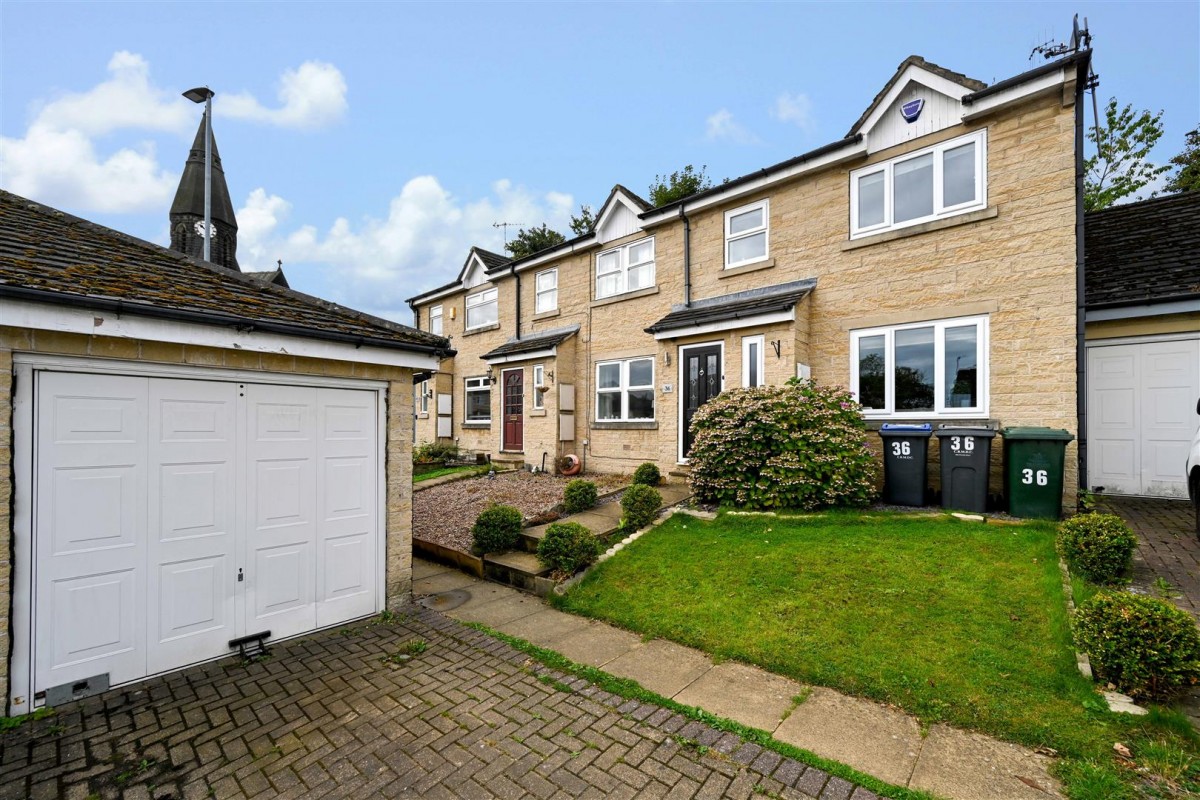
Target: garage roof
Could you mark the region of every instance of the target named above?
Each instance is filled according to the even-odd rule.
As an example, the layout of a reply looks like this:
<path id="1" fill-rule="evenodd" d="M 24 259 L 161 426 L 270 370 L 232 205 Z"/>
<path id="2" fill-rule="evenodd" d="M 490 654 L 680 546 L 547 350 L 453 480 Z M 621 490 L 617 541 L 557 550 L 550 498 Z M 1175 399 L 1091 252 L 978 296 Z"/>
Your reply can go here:
<path id="1" fill-rule="evenodd" d="M 439 355 L 452 353 L 447 339 L 224 269 L 0 190 L 0 297 L 106 310 L 129 314 L 262 331 Z"/>
<path id="2" fill-rule="evenodd" d="M 1086 306 L 1090 308 L 1176 301 L 1200 296 L 1200 246 L 1197 235 L 1200 230 L 1200 192 L 1188 192 L 1141 202 L 1118 206 L 1087 214 L 1085 220 Z"/>

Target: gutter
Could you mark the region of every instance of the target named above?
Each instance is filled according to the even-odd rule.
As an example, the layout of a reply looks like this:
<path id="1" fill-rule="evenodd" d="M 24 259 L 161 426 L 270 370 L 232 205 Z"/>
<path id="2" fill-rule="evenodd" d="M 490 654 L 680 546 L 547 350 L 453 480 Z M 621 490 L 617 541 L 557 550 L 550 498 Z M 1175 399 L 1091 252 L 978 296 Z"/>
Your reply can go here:
<path id="1" fill-rule="evenodd" d="M 121 315 L 128 314 L 150 318 L 204 325 L 229 327 L 248 332 L 253 330 L 353 345 L 357 348 L 367 345 L 387 349 L 429 354 L 441 358 L 457 355 L 447 342 L 447 346 L 416 343 L 401 343 L 394 339 L 351 334 L 275 321 L 257 320 L 216 312 L 204 312 L 167 308 L 104 298 L 67 294 L 5 284 L 0 284 L 0 298 L 4 298 L 102 311 Z"/>
<path id="2" fill-rule="evenodd" d="M 1036 68 L 988 86 L 981 90 L 963 96 L 960 101 L 964 105 L 970 106 L 977 101 L 1030 81 L 1037 78 L 1065 68 L 1074 62 L 1079 61 L 1086 65 L 1090 59 L 1091 50 L 1084 50 L 1058 60 L 1048 62 Z M 1083 98 L 1081 94 L 1077 89 L 1076 96 L 1077 103 Z M 1086 71 L 1082 77 L 1086 78 Z"/>
<path id="3" fill-rule="evenodd" d="M 1086 304 L 1087 310 L 1094 310 L 1113 309 L 1138 306 L 1150 306 L 1172 303 L 1180 303 L 1195 300 L 1200 301 L 1200 292 L 1194 292 L 1164 297 L 1148 297 Z M 1196 310 L 1200 310 L 1199 305 Z"/>

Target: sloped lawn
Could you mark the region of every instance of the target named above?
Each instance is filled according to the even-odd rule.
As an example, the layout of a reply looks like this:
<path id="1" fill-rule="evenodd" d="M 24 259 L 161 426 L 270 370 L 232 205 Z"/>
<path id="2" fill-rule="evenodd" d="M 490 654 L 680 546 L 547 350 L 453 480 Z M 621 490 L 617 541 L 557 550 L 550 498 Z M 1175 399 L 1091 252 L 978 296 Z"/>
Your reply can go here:
<path id="1" fill-rule="evenodd" d="M 716 656 L 748 662 L 797 680 L 895 704 L 927 721 L 945 721 L 1033 746 L 1046 745 L 1078 760 L 1071 768 L 1090 774 L 1067 778 L 1075 796 L 1122 796 L 1090 767 L 1108 773 L 1112 743 L 1160 733 L 1172 739 L 1179 719 L 1170 715 L 1140 724 L 1097 710 L 1093 686 L 1077 672 L 1051 524 L 988 525 L 914 514 L 833 512 L 799 518 L 724 515 L 711 523 L 680 514 L 599 566 L 558 603 L 566 610 L 611 621 L 632 630 L 693 646 Z M 1086 782 L 1094 777 L 1099 794 L 1087 794 Z"/>

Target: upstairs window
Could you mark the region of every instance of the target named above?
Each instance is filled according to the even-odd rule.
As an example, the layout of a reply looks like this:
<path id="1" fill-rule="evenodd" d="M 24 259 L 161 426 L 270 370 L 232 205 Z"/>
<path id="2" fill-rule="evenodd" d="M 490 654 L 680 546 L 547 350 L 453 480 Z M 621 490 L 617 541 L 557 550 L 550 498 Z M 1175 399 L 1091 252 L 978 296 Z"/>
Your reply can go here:
<path id="1" fill-rule="evenodd" d="M 553 311 L 558 308 L 557 297 L 557 269 L 550 269 L 536 274 L 535 281 L 535 313 L 541 313 Z"/>
<path id="2" fill-rule="evenodd" d="M 653 238 L 648 238 L 601 253 L 597 256 L 596 267 L 596 298 L 600 299 L 655 286 L 655 247 Z"/>
<path id="3" fill-rule="evenodd" d="M 763 200 L 758 202 L 729 211 L 725 213 L 725 268 L 731 268 L 746 265 L 765 260 L 768 254 L 769 201 Z"/>
<path id="4" fill-rule="evenodd" d="M 467 330 L 498 323 L 498 289 L 492 288 L 467 297 L 465 302 L 466 316 L 465 326 Z"/>
<path id="5" fill-rule="evenodd" d="M 850 172 L 851 238 L 902 228 L 983 208 L 986 204 L 986 131 L 981 131 L 857 170 Z"/>
<path id="6" fill-rule="evenodd" d="M 988 317 L 973 317 L 853 331 L 851 335 L 851 387 L 868 416 L 978 416 L 986 414 L 988 385 L 987 356 Z"/>
<path id="7" fill-rule="evenodd" d="M 430 308 L 429 315 L 429 332 L 438 335 L 443 335 L 443 307 L 439 305 Z"/>

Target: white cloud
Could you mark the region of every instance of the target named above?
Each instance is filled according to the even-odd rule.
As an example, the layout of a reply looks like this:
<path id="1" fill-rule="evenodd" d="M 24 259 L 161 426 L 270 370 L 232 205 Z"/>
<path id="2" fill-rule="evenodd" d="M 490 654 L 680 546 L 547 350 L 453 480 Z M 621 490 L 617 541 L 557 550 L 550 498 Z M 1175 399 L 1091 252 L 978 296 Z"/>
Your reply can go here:
<path id="1" fill-rule="evenodd" d="M 708 117 L 706 121 L 706 138 L 711 141 L 727 140 L 739 144 L 756 144 L 760 142 L 759 138 L 735 120 L 733 114 L 723 107 Z"/>
<path id="2" fill-rule="evenodd" d="M 806 94 L 784 92 L 777 97 L 775 104 L 771 111 L 772 116 L 778 120 L 793 124 L 802 129 L 808 130 L 813 128 L 815 123 L 812 114 L 812 102 Z"/>
<path id="3" fill-rule="evenodd" d="M 286 70 L 281 77 L 277 96 L 282 105 L 274 109 L 266 108 L 249 93 L 227 95 L 220 99 L 221 115 L 230 117 L 294 128 L 315 128 L 335 122 L 343 116 L 347 108 L 347 84 L 341 72 L 331 64 L 309 60 L 294 70 Z"/>
<path id="4" fill-rule="evenodd" d="M 495 181 L 487 198 L 464 202 L 451 194 L 433 175 L 411 178 L 390 202 L 385 217 L 367 217 L 354 224 L 344 217 L 336 219 L 324 232 L 309 223 L 284 232 L 281 223 L 291 209 L 287 201 L 260 188 L 251 192 L 244 207 L 236 211 L 239 222 L 239 261 L 244 269 L 270 269 L 278 258 L 289 264 L 322 264 L 331 299 L 407 322 L 412 317 L 403 299 L 454 279 L 473 244 L 498 252 L 503 252 L 503 233 L 492 225 L 499 221 L 518 221 L 529 227 L 543 223 L 564 232 L 574 203 L 572 195 L 552 191 L 541 195 L 505 180 Z"/>
<path id="5" fill-rule="evenodd" d="M 51 204 L 82 212 L 123 213 L 159 210 L 165 214 L 177 185 L 179 173 L 162 167 L 158 162 L 155 142 L 146 137 L 165 133 L 188 138 L 200 122 L 196 105 L 180 96 L 180 90 L 154 85 L 148 62 L 138 54 L 118 50 L 107 64 L 108 78 L 85 91 L 65 93 L 36 105 L 24 137 L 0 137 L 0 175 L 7 190 Z M 297 69 L 285 71 L 280 80 L 280 109 L 267 109 L 246 93 L 224 98 L 229 107 L 215 115 L 251 119 L 285 127 L 310 128 L 336 120 L 346 111 L 346 82 L 335 66 L 308 61 Z M 125 131 L 124 142 L 104 153 L 93 139 Z M 182 163 L 187 144 L 176 147 L 173 163 Z"/>

